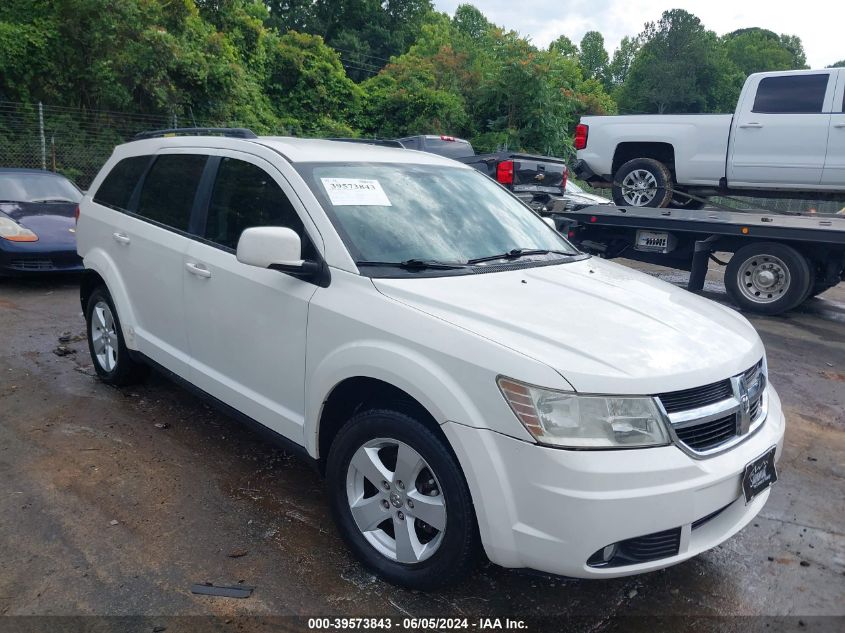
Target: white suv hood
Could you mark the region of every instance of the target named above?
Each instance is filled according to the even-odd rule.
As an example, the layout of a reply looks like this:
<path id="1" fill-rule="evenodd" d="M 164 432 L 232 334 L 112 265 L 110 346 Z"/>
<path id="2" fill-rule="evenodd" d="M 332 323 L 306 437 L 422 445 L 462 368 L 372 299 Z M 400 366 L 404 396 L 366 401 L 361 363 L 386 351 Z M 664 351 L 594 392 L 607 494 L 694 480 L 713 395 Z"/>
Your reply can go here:
<path id="1" fill-rule="evenodd" d="M 763 346 L 756 332 L 746 319 L 732 310 L 634 270 L 595 257 L 583 261 L 504 272 L 426 278 L 372 279 L 380 293 L 531 357 L 556 369 L 577 391 L 593 393 L 652 394 L 705 385 L 744 371 L 763 356 Z M 509 367 L 498 367 L 491 370 L 507 375 Z"/>

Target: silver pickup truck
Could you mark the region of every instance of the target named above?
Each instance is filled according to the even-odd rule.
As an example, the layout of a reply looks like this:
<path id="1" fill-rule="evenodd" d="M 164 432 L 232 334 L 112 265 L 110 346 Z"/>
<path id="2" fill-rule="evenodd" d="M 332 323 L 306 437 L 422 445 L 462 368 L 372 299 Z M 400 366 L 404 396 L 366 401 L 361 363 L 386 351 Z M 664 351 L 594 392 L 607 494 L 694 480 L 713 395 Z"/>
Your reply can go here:
<path id="1" fill-rule="evenodd" d="M 752 195 L 764 197 L 800 197 L 810 195 L 816 198 L 845 196 L 845 69 L 753 73 L 746 81 L 734 114 L 712 114 L 597 116 L 582 117 L 576 129 L 575 144 L 578 160 L 575 166 L 575 175 L 595 186 L 611 187 L 615 204 L 632 206 L 702 208 L 708 195 Z"/>

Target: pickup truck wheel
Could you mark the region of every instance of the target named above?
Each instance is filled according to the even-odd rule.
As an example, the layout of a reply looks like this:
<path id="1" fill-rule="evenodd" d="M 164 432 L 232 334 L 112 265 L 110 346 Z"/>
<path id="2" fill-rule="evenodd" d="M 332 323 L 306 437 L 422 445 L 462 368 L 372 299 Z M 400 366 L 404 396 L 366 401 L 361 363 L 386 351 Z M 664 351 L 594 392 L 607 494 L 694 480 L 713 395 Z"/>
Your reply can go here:
<path id="1" fill-rule="evenodd" d="M 662 162 L 649 158 L 637 158 L 624 163 L 614 176 L 612 193 L 615 204 L 622 206 L 651 207 L 667 207 L 672 200 L 672 177 L 668 168 Z"/>
<path id="2" fill-rule="evenodd" d="M 148 367 L 132 359 L 126 346 L 119 318 L 111 297 L 105 286 L 100 286 L 91 293 L 85 310 L 87 335 L 90 353 L 96 373 L 103 382 L 116 386 L 125 386 L 142 380 L 148 374 Z"/>
<path id="3" fill-rule="evenodd" d="M 805 299 L 812 282 L 812 278 L 806 258 L 793 248 L 786 245 L 772 242 L 747 245 L 736 252 L 732 257 L 725 271 L 725 286 L 733 301 L 742 309 L 763 314 L 778 314 L 794 308 Z"/>
<path id="4" fill-rule="evenodd" d="M 460 467 L 442 440 L 413 416 L 391 409 L 378 409 L 361 412 L 348 421 L 333 441 L 328 455 L 326 476 L 332 511 L 342 537 L 353 552 L 365 565 L 390 582 L 413 589 L 430 590 L 454 583 L 469 571 L 476 559 L 477 531 L 472 501 Z"/>

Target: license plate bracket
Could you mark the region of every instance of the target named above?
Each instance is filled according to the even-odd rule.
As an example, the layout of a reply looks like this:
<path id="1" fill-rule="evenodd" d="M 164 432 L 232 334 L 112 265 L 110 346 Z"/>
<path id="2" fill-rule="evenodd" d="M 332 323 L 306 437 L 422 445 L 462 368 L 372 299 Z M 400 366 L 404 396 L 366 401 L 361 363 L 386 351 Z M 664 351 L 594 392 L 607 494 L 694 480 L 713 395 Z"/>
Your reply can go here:
<path id="1" fill-rule="evenodd" d="M 772 446 L 769 450 L 746 465 L 742 478 L 742 488 L 746 500 L 746 504 L 750 503 L 754 498 L 769 488 L 778 480 L 778 476 L 775 463 L 776 446 Z"/>

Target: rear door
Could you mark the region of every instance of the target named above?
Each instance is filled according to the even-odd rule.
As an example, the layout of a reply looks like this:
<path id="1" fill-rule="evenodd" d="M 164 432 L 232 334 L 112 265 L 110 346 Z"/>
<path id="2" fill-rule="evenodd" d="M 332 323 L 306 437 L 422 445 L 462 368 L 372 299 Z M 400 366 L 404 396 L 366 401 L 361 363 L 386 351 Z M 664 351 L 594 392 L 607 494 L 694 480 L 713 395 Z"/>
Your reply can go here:
<path id="1" fill-rule="evenodd" d="M 751 78 L 757 86 L 751 85 L 735 116 L 727 175 L 729 187 L 757 186 L 791 189 L 816 186 L 821 182 L 825 159 L 835 74 L 832 70 L 806 74 L 789 74 Z"/>
<path id="2" fill-rule="evenodd" d="M 144 156 L 125 159 L 115 167 L 95 194 L 94 201 L 115 210 L 101 240 L 117 269 L 130 302 L 134 317 L 131 331 L 125 333 L 145 355 L 183 377 L 187 377 L 190 369 L 182 299 L 183 275 L 183 256 L 190 241 L 188 236 L 196 193 L 206 165 L 207 156 L 168 149 L 154 156 Z"/>
<path id="3" fill-rule="evenodd" d="M 317 232 L 292 189 L 278 170 L 261 158 L 240 152 L 227 151 L 211 159 L 216 166 L 216 175 L 208 195 L 206 219 L 198 229 L 199 238 L 191 243 L 181 263 L 189 341 L 193 365 L 192 382 L 205 391 L 275 431 L 299 443 L 303 443 L 306 335 L 308 306 L 317 286 L 280 272 L 242 264 L 236 260 L 236 247 L 242 230 L 254 226 L 287 226 L 299 233 L 303 241 L 302 258 L 314 260 Z"/>
<path id="4" fill-rule="evenodd" d="M 845 69 L 839 69 L 838 78 L 833 104 L 825 165 L 822 177 L 822 184 L 826 186 L 833 186 L 845 189 Z"/>

